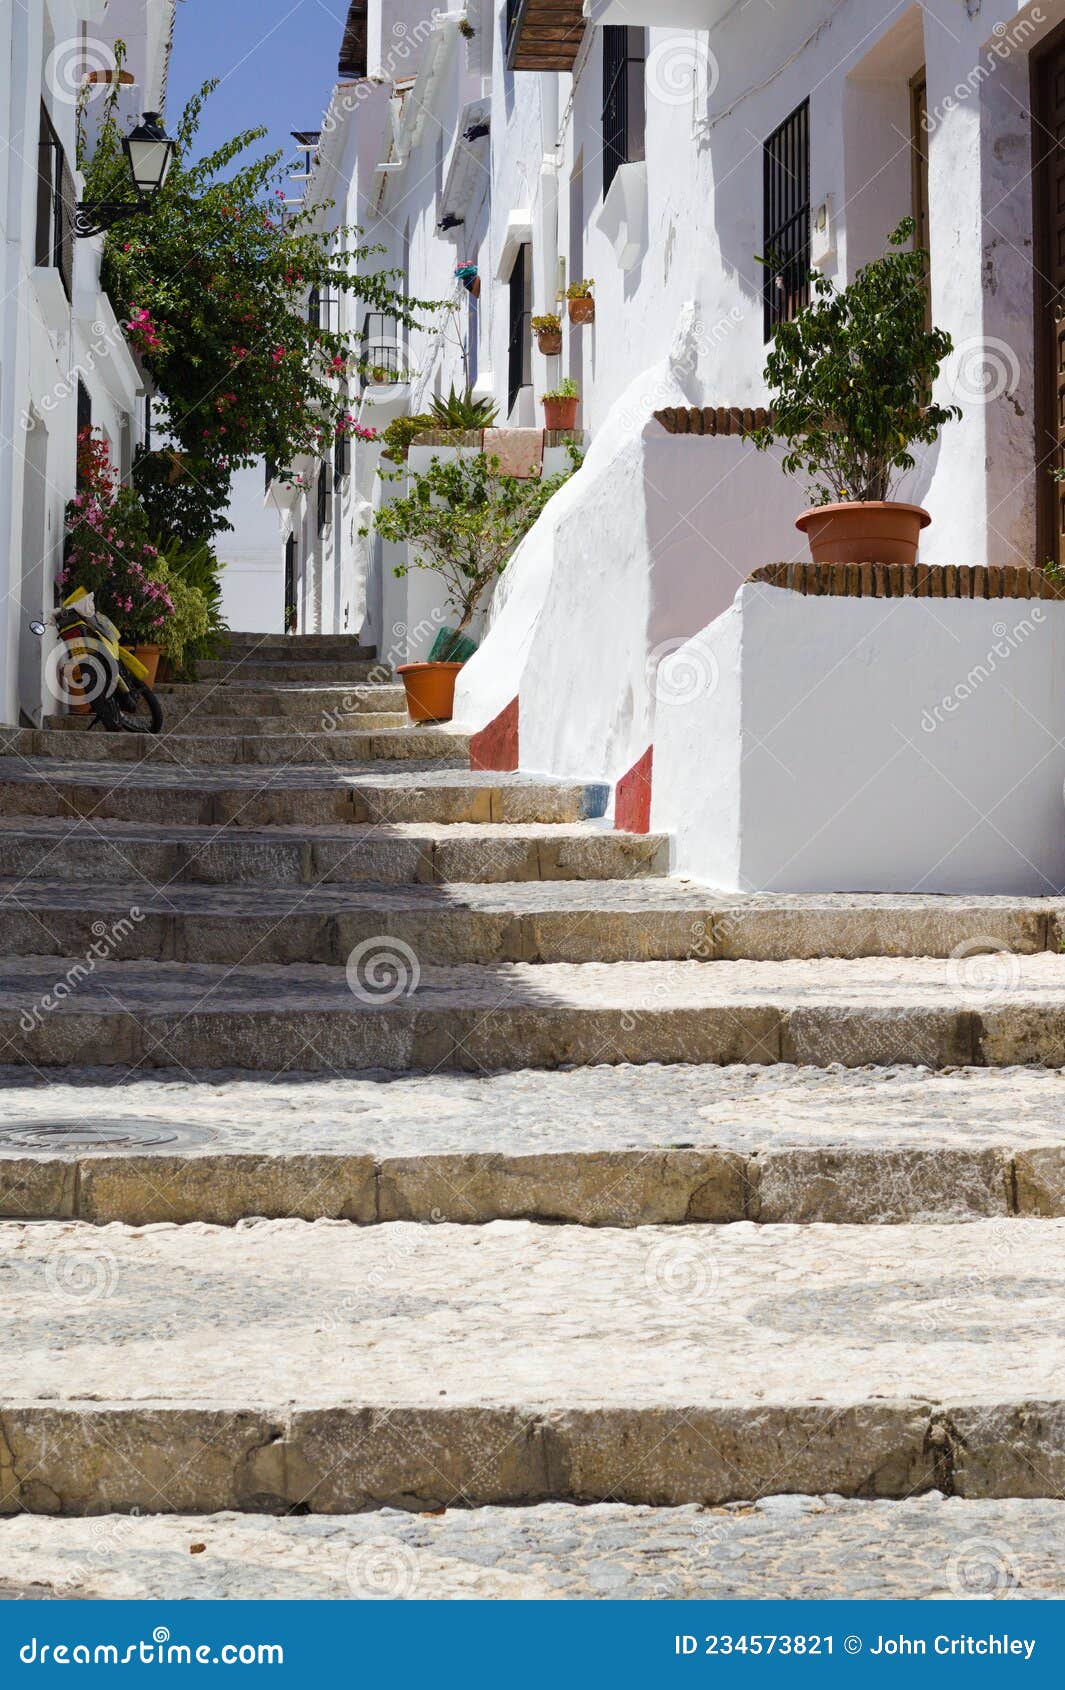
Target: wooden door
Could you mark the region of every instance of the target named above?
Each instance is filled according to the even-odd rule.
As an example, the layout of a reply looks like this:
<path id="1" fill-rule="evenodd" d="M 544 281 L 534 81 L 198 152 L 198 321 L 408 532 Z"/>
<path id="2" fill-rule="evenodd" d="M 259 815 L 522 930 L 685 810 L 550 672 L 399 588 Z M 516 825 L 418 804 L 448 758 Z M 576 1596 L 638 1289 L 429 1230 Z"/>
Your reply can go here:
<path id="1" fill-rule="evenodd" d="M 1056 482 L 1051 472 L 1065 468 L 1065 32 L 1057 31 L 1033 68 L 1034 247 L 1036 268 L 1036 435 L 1037 563 L 1065 567 L 1065 483 Z"/>

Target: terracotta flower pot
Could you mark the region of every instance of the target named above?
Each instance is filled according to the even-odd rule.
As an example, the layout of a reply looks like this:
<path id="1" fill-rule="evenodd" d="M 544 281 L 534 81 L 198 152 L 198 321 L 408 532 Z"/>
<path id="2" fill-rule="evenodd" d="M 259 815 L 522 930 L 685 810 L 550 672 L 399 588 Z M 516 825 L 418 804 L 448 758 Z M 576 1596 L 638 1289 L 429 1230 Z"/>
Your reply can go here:
<path id="1" fill-rule="evenodd" d="M 559 398 L 545 398 L 542 402 L 544 407 L 545 427 L 548 431 L 570 431 L 575 428 L 579 401 L 577 397 Z"/>
<path id="2" fill-rule="evenodd" d="M 592 323 L 595 319 L 595 300 L 591 295 L 568 299 L 569 320 L 575 324 L 585 324 Z"/>
<path id="3" fill-rule="evenodd" d="M 551 357 L 560 355 L 562 350 L 562 334 L 560 330 L 538 330 L 536 336 L 539 350 L 543 355 Z"/>
<path id="4" fill-rule="evenodd" d="M 813 562 L 818 563 L 868 563 L 912 565 L 916 562 L 920 531 L 931 522 L 930 514 L 921 507 L 894 501 L 857 501 L 809 508 L 796 519 L 796 527 L 807 535 Z"/>
<path id="5" fill-rule="evenodd" d="M 133 651 L 138 660 L 144 665 L 148 672 L 145 684 L 150 687 L 155 687 L 162 648 L 159 644 L 153 643 L 135 644 Z"/>
<path id="6" fill-rule="evenodd" d="M 407 710 L 412 721 L 449 721 L 453 714 L 456 678 L 464 664 L 456 662 L 421 662 L 398 666 L 396 673 L 402 678 L 406 693 Z"/>

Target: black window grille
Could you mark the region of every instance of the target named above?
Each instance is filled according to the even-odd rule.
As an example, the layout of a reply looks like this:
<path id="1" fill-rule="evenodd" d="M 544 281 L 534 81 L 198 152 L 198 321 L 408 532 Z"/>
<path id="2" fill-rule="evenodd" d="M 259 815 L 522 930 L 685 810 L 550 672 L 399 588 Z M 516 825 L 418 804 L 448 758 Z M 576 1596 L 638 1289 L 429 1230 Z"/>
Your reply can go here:
<path id="1" fill-rule="evenodd" d="M 335 437 L 333 470 L 335 481 L 340 481 L 348 477 L 350 473 L 350 438 L 346 435 L 340 434 Z"/>
<path id="2" fill-rule="evenodd" d="M 67 299 L 72 297 L 75 191 L 73 179 L 62 144 L 46 109 L 42 104 L 40 115 L 40 135 L 39 139 L 35 262 L 38 266 L 58 268 Z"/>
<path id="3" fill-rule="evenodd" d="M 508 412 L 512 410 L 521 388 L 532 383 L 531 358 L 532 248 L 530 243 L 523 243 L 519 248 L 509 281 Z"/>
<path id="4" fill-rule="evenodd" d="M 368 312 L 363 323 L 361 351 L 361 359 L 369 379 L 387 380 L 396 378 L 402 373 L 401 350 L 398 327 L 395 319 L 384 313 Z"/>
<path id="5" fill-rule="evenodd" d="M 265 460 L 265 489 L 268 492 L 277 472 L 277 466 L 268 456 Z"/>
<path id="6" fill-rule="evenodd" d="M 329 524 L 329 508 L 330 482 L 329 467 L 324 461 L 320 466 L 317 483 L 317 531 L 319 536 L 323 536 Z"/>
<path id="7" fill-rule="evenodd" d="M 284 623 L 286 632 L 294 631 L 296 623 L 296 542 L 295 535 L 290 533 L 286 540 L 285 555 L 284 604 Z"/>
<path id="8" fill-rule="evenodd" d="M 143 451 L 149 454 L 152 449 L 152 395 L 146 394 L 144 404 L 144 428 Z"/>
<path id="9" fill-rule="evenodd" d="M 307 316 L 308 323 L 315 328 L 321 328 L 321 310 L 322 304 L 320 290 L 314 286 L 308 293 Z"/>
<path id="10" fill-rule="evenodd" d="M 79 377 L 77 384 L 76 407 L 76 423 L 77 439 L 80 444 L 84 431 L 91 431 L 92 425 L 92 407 L 91 396 L 83 380 Z"/>
<path id="11" fill-rule="evenodd" d="M 603 29 L 603 105 L 602 122 L 603 144 L 603 193 L 607 193 L 621 164 L 643 161 L 645 155 L 646 99 L 645 92 L 646 30 L 629 26 L 608 26 Z"/>
<path id="12" fill-rule="evenodd" d="M 525 0 L 507 0 L 506 9 L 506 19 L 505 62 L 509 65 L 512 57 L 522 20 L 522 15 L 524 10 Z"/>
<path id="13" fill-rule="evenodd" d="M 764 336 L 768 342 L 779 324 L 790 320 L 810 302 L 810 154 L 809 101 L 804 101 L 766 140 L 763 153 L 764 283 Z"/>

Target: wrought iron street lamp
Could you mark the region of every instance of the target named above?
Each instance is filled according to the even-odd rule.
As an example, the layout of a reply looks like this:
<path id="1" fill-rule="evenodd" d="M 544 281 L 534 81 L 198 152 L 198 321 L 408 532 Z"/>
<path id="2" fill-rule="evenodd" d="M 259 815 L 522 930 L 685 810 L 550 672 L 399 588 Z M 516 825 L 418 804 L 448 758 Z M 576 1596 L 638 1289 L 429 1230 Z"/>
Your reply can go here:
<path id="1" fill-rule="evenodd" d="M 76 235 L 83 237 L 101 233 L 120 221 L 148 210 L 166 181 L 176 149 L 176 143 L 167 137 L 160 114 L 146 111 L 140 124 L 121 142 L 137 197 L 135 201 L 109 202 L 81 202 L 75 207 L 74 226 Z"/>

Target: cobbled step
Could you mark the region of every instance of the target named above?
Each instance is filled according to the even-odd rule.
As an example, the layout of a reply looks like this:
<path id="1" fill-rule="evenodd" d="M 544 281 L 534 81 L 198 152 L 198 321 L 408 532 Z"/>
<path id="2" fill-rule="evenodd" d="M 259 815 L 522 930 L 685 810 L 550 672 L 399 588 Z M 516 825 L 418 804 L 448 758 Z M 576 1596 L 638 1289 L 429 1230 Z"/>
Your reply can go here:
<path id="1" fill-rule="evenodd" d="M 748 907 L 696 884 L 672 880 L 489 883 L 407 886 L 364 884 L 358 888 L 314 885 L 277 889 L 266 907 L 259 891 L 244 887 L 175 885 L 156 888 L 139 864 L 123 883 L 68 884 L 43 863 L 39 879 L 0 878 L 0 954 L 70 956 L 89 949 L 98 928 L 136 910 L 136 925 L 120 947 L 124 959 L 274 963 L 297 961 L 343 964 L 356 944 L 395 938 L 425 963 L 711 961 L 887 956 L 946 957 L 952 961 L 946 984 L 991 993 L 1010 986 L 1020 956 L 1063 949 L 1065 904 L 1000 900 L 990 910 L 979 900 L 952 899 L 939 911 L 916 899 L 813 899 Z"/>
<path id="2" fill-rule="evenodd" d="M 345 683 L 357 684 L 385 679 L 380 665 L 370 661 L 310 660 L 301 661 L 264 659 L 251 655 L 243 658 L 199 660 L 196 667 L 197 677 L 202 680 L 226 680 L 244 685 L 251 683 L 323 682 L 334 686 Z"/>
<path id="3" fill-rule="evenodd" d="M 231 1071 L 119 1075 L 105 1069 L 55 1070 L 44 1088 L 32 1070 L 0 1069 L 6 1104 L 0 1127 L 0 1215 L 22 1219 L 77 1218 L 96 1223 L 208 1222 L 229 1226 L 247 1217 L 347 1218 L 366 1225 L 397 1220 L 477 1224 L 508 1218 L 607 1227 L 726 1222 L 887 1224 L 1000 1216 L 1065 1217 L 1064 1079 L 1059 1071 L 966 1069 L 945 1076 L 913 1070 L 663 1067 L 653 1065 L 477 1076 L 314 1075 L 256 1078 Z"/>
<path id="4" fill-rule="evenodd" d="M 126 883 L 136 876 L 160 886 L 188 883 L 269 887 L 370 882 L 393 885 L 543 881 L 604 881 L 665 876 L 670 851 L 665 836 L 624 834 L 586 823 L 493 825 L 412 823 L 333 826 L 276 825 L 267 827 L 164 824 L 66 817 L 30 817 L 0 816 L 0 874 L 24 881 L 55 879 L 69 882 Z"/>
<path id="5" fill-rule="evenodd" d="M 0 961 L 0 1060 L 41 1065 L 239 1066 L 255 1070 L 363 1068 L 484 1070 L 632 1062 L 960 1066 L 1065 1065 L 1065 957 L 1049 954 L 1014 958 L 1016 982 L 1002 995 L 956 981 L 950 961 L 869 959 L 779 963 L 675 962 L 489 965 L 421 968 L 409 949 L 389 939 L 363 948 L 346 969 L 301 964 L 245 966 L 27 957 Z M 119 955 L 135 921 L 125 914 L 98 935 L 94 957 Z"/>
<path id="6" fill-rule="evenodd" d="M 307 732 L 291 722 L 280 730 L 246 736 L 185 732 L 181 728 L 159 735 L 57 733 L 46 730 L 11 729 L 0 732 L 0 758 L 14 754 L 31 758 L 83 759 L 91 763 L 130 763 L 171 764 L 181 768 L 231 767 L 247 764 L 263 767 L 313 764 L 347 764 L 372 761 L 399 762 L 440 762 L 464 769 L 469 767 L 469 737 L 436 726 L 404 727 L 373 732 Z"/>
<path id="7" fill-rule="evenodd" d="M 267 774 L 259 767 L 208 768 L 141 761 L 111 765 L 43 758 L 0 757 L 0 816 L 79 816 L 140 821 L 150 814 L 152 821 L 261 827 L 277 823 L 313 826 L 342 822 L 387 824 L 416 823 L 572 823 L 604 815 L 610 792 L 605 786 L 536 779 L 520 775 L 379 765 L 372 773 L 290 763 Z"/>
<path id="8" fill-rule="evenodd" d="M 222 1514 L 179 1517 L 111 1515 L 84 1521 L 22 1514 L 0 1523 L 1 1593 L 31 1599 L 222 1600 L 810 1600 L 823 1599 L 936 1600 L 983 1599 L 1060 1600 L 1065 1596 L 1065 1569 L 1059 1549 L 1065 1529 L 1065 1503 L 1055 1500 L 974 1501 L 935 1493 L 895 1502 L 783 1495 L 718 1508 L 549 1503 L 519 1508 L 450 1509 L 440 1515 L 384 1511 L 328 1518 Z"/>
<path id="9" fill-rule="evenodd" d="M 356 660 L 373 660 L 377 654 L 376 647 L 362 645 L 352 636 L 343 634 L 321 635 L 308 634 L 298 635 L 242 633 L 230 633 L 223 639 L 221 655 L 231 657 L 255 653 L 270 659 L 280 656 L 285 661 L 301 661 L 305 658 L 316 659 L 334 656 Z"/>
<path id="10" fill-rule="evenodd" d="M 324 731 L 331 731 L 348 716 L 385 711 L 405 714 L 405 693 L 402 685 L 368 685 L 338 686 L 298 684 L 248 686 L 224 681 L 215 681 L 160 685 L 156 690 L 162 702 L 167 722 L 199 708 L 217 713 L 232 711 L 235 716 L 256 718 L 293 717 L 316 723 Z"/>
<path id="11" fill-rule="evenodd" d="M 331 718 L 325 723 L 319 715 L 308 718 L 208 713 L 207 704 L 183 711 L 168 704 L 165 713 L 164 736 L 185 735 L 248 735 L 258 737 L 281 734 L 319 736 L 339 732 L 372 734 L 384 729 L 410 728 L 406 711 L 385 712 L 353 711 L 338 720 Z M 48 732 L 93 732 L 94 743 L 103 743 L 106 737 L 84 717 L 70 715 L 46 718 L 44 726 Z"/>
<path id="12" fill-rule="evenodd" d="M 588 1229 L 501 1222 L 487 1228 L 261 1221 L 240 1227 L 90 1228 L 79 1222 L 4 1223 L 0 1229 L 0 1428 L 7 1457 L 0 1476 L 0 1511 L 46 1513 L 359 1512 L 376 1504 L 411 1509 L 565 1501 L 713 1505 L 783 1492 L 902 1500 L 933 1488 L 972 1500 L 1059 1496 L 1065 1480 L 1065 1221 L 982 1221 L 963 1226 Z"/>

